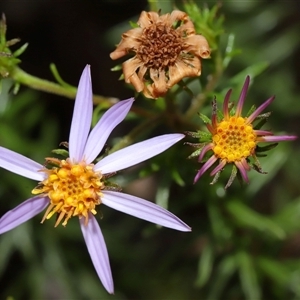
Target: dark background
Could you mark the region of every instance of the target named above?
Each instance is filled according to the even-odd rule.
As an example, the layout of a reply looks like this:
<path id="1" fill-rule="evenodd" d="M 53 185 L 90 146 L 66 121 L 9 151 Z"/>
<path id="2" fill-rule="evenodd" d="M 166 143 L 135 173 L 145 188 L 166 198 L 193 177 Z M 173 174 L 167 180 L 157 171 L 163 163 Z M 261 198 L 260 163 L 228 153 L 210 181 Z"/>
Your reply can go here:
<path id="1" fill-rule="evenodd" d="M 136 21 L 141 11 L 147 9 L 147 1 L 100 1 L 92 0 L 78 1 L 51 0 L 22 1 L 0 0 L 0 11 L 5 13 L 8 27 L 7 39 L 21 37 L 21 43 L 29 42 L 29 47 L 21 57 L 22 61 L 20 67 L 29 73 L 42 78 L 53 80 L 49 67 L 49 63 L 55 63 L 62 78 L 67 82 L 76 86 L 84 66 L 91 63 L 94 94 L 125 99 L 133 96 L 133 92 L 119 79 L 120 73 L 109 70 L 117 64 L 108 57 L 120 39 L 111 29 L 128 20 Z M 208 299 L 207 292 L 209 286 L 202 289 L 197 288 L 194 283 L 197 276 L 198 257 L 210 229 L 206 223 L 207 212 L 202 203 L 183 210 L 181 216 L 188 224 L 193 223 L 195 230 L 190 237 L 170 230 L 157 233 L 156 229 L 143 222 L 117 212 L 110 213 L 103 207 L 103 212 L 106 216 L 104 234 L 108 247 L 116 289 L 116 299 Z M 271 109 L 273 113 L 270 127 L 276 132 L 286 132 L 299 135 L 300 91 L 300 34 L 300 1 L 278 1 L 248 1 L 242 5 L 240 1 L 222 1 L 221 13 L 225 15 L 225 34 L 233 31 L 236 35 L 236 46 L 242 49 L 242 54 L 234 58 L 220 83 L 220 87 L 226 87 L 226 80 L 247 66 L 260 61 L 269 61 L 270 67 L 255 80 L 255 89 L 250 95 L 254 102 L 259 103 L 276 93 L 276 99 Z M 43 299 L 64 299 L 71 298 L 86 299 L 111 298 L 103 290 L 84 247 L 78 226 L 68 226 L 66 230 L 59 229 L 59 239 L 54 236 L 51 226 L 37 226 L 38 219 L 14 235 L 0 237 L 0 246 L 7 260 L 0 260 L 0 296 L 2 300 L 11 295 L 17 299 L 38 299 L 42 295 Z M 299 196 L 299 145 L 296 141 L 281 171 L 275 174 L 255 196 L 249 196 L 253 207 L 261 213 L 271 214 Z M 58 129 L 56 136 L 50 138 L 56 146 L 62 139 L 67 141 L 74 102 L 59 96 L 42 93 L 34 96 L 41 100 L 41 113 L 54 121 Z M 253 253 L 268 253 L 279 260 L 286 259 L 300 259 L 300 233 L 294 232 L 282 244 L 258 243 Z M 270 278 L 260 282 L 265 299 L 295 299 L 292 290 L 284 284 L 279 289 Z M 226 299 L 244 299 L 237 274 L 228 281 Z M 14 198 L 15 192 L 14 187 L 8 185 L 9 192 L 5 194 L 5 201 L 1 207 L 1 214 L 12 208 L 9 197 Z M 15 239 L 28 232 L 32 240 L 24 238 L 26 250 L 17 247 L 4 247 L 9 241 L 18 245 Z M 10 181 L 6 171 L 1 173 L 4 185 Z M 274 202 L 269 195 L 280 194 L 280 200 Z M 217 1 L 206 1 L 203 5 L 212 6 Z M 36 128 L 32 128 L 31 136 L 36 137 Z M 15 249 L 9 256 L 4 249 Z M 176 199 L 176 187 L 171 195 Z M 22 86 L 20 94 L 28 89 Z M 250 237 L 260 239 L 259 234 Z M 20 196 L 14 203 L 22 201 Z M 244 235 L 243 230 L 236 235 Z M 296 277 L 299 287 L 300 277 Z M 6 291 L 1 293 L 3 285 Z"/>

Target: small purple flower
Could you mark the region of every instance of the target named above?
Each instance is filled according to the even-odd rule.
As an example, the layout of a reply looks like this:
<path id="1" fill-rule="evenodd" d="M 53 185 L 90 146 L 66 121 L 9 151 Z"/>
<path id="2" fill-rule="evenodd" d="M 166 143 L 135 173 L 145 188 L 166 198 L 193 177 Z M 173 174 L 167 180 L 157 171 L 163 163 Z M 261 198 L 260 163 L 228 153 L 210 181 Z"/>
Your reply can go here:
<path id="1" fill-rule="evenodd" d="M 77 92 L 69 139 L 69 158 L 63 160 L 48 158 L 47 162 L 55 166 L 49 169 L 42 165 L 8 149 L 0 147 L 0 166 L 12 172 L 39 182 L 38 186 L 32 191 L 35 196 L 25 201 L 15 208 L 5 214 L 0 220 L 0 234 L 12 229 L 38 214 L 48 206 L 42 221 L 50 218 L 54 213 L 58 216 L 55 227 L 61 222 L 65 226 L 71 217 L 78 216 L 85 241 L 96 271 L 106 290 L 110 293 L 114 292 L 113 282 L 106 245 L 100 228 L 94 216 L 96 212 L 96 206 L 102 204 L 142 219 L 167 227 L 182 231 L 191 231 L 190 227 L 173 214 L 161 207 L 146 200 L 111 189 L 106 188 L 107 178 L 113 173 L 144 161 L 164 151 L 183 138 L 184 134 L 168 134 L 149 139 L 120 150 L 109 155 L 94 164 L 93 162 L 102 149 L 108 137 L 114 128 L 125 118 L 133 103 L 133 98 L 119 102 L 110 108 L 102 117 L 89 134 L 93 108 L 90 72 L 90 67 L 88 64 L 82 73 Z"/>
<path id="2" fill-rule="evenodd" d="M 257 119 L 261 113 L 275 98 L 274 96 L 268 99 L 253 112 L 250 116 L 246 117 L 241 116 L 243 106 L 246 96 L 251 77 L 247 76 L 239 98 L 235 112 L 229 109 L 229 101 L 232 90 L 228 91 L 225 97 L 223 105 L 223 118 L 218 118 L 216 103 L 215 99 L 213 103 L 213 110 L 211 122 L 206 124 L 210 137 L 208 138 L 200 133 L 190 133 L 190 135 L 200 138 L 200 144 L 201 149 L 198 161 L 201 162 L 208 151 L 214 152 L 198 171 L 193 182 L 196 183 L 203 174 L 219 159 L 219 164 L 211 171 L 210 176 L 216 176 L 212 183 L 216 181 L 226 164 L 232 163 L 234 166 L 232 174 L 225 188 L 229 187 L 237 173 L 238 168 L 244 181 L 249 182 L 247 172 L 253 167 L 258 171 L 262 173 L 260 165 L 256 156 L 265 149 L 261 148 L 260 150 L 258 144 L 262 142 L 270 142 L 291 141 L 296 139 L 296 136 L 273 136 L 272 132 L 260 129 L 253 125 L 253 121 Z M 265 120 L 269 114 L 265 116 L 260 116 L 260 120 Z M 255 160 L 250 166 L 250 157 Z"/>

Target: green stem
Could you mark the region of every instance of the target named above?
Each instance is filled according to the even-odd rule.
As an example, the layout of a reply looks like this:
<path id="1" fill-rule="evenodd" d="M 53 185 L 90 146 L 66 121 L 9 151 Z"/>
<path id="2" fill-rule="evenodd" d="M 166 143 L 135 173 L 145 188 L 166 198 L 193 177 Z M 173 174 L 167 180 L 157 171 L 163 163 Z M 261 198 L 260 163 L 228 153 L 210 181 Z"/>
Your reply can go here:
<path id="1" fill-rule="evenodd" d="M 159 8 L 158 10 L 157 0 L 148 0 L 148 4 L 150 9 L 150 11 L 158 12 Z"/>
<path id="2" fill-rule="evenodd" d="M 62 86 L 56 83 L 33 76 L 27 73 L 16 66 L 10 74 L 11 78 L 16 81 L 16 82 L 37 90 L 46 92 L 66 97 L 74 100 L 76 95 L 77 89 L 76 87 L 66 86 Z M 119 100 L 115 98 L 110 98 L 94 95 L 93 100 L 95 104 L 105 104 L 109 107 Z"/>
<path id="3" fill-rule="evenodd" d="M 175 104 L 175 101 L 176 95 L 180 89 L 173 91 L 169 90 L 165 97 L 165 101 L 166 107 L 164 113 L 164 123 L 170 127 L 175 132 L 177 132 L 189 130 L 195 130 L 199 129 L 199 125 L 194 123 L 191 119 L 187 119 L 184 114 L 180 111 L 179 107 Z"/>
<path id="4" fill-rule="evenodd" d="M 205 102 L 207 98 L 208 93 L 210 93 L 214 90 L 217 83 L 223 72 L 222 59 L 220 52 L 217 52 L 216 57 L 216 68 L 215 73 L 211 75 L 202 93 L 201 93 L 194 98 L 189 108 L 186 112 L 184 116 L 184 119 L 189 120 L 198 112 Z"/>
<path id="5" fill-rule="evenodd" d="M 77 92 L 77 88 L 69 85 L 64 86 L 53 82 L 36 77 L 27 73 L 21 69 L 16 66 L 11 73 L 10 71 L 10 76 L 16 83 L 24 85 L 29 87 L 33 89 L 58 95 L 66 97 L 70 99 L 74 100 Z M 93 95 L 93 100 L 94 104 L 101 104 L 105 107 L 108 108 L 120 100 L 113 97 L 105 97 L 97 95 Z M 153 117 L 153 113 L 139 107 L 132 106 L 131 111 L 140 116 L 147 118 Z"/>

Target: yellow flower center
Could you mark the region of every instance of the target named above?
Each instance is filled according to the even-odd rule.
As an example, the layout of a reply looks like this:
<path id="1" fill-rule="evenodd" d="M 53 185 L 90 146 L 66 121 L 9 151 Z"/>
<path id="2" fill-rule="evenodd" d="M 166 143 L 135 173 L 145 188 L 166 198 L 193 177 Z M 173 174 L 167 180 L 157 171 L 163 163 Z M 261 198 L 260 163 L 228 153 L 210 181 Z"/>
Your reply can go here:
<path id="1" fill-rule="evenodd" d="M 96 214 L 95 206 L 100 204 L 102 195 L 101 191 L 104 187 L 104 183 L 101 181 L 102 175 L 93 170 L 93 164 L 86 165 L 84 162 L 77 164 L 72 164 L 70 160 L 61 160 L 50 158 L 46 160 L 59 166 L 51 169 L 45 169 L 41 171 L 44 172 L 49 176 L 32 191 L 33 194 L 44 194 L 48 196 L 50 200 L 50 205 L 46 211 L 41 223 L 43 223 L 45 219 L 50 219 L 56 212 L 58 216 L 55 227 L 64 219 L 62 225 L 65 226 L 70 218 L 73 216 L 85 217 L 86 225 L 88 221 L 88 213 L 90 212 Z"/>
<path id="2" fill-rule="evenodd" d="M 184 44 L 182 39 L 179 33 L 173 27 L 167 26 L 162 23 L 155 23 L 144 29 L 143 33 L 140 39 L 141 43 L 136 53 L 137 57 L 143 62 L 147 68 L 151 68 L 155 69 L 160 70 L 172 65 L 176 62 L 177 58 L 182 50 Z"/>
<path id="3" fill-rule="evenodd" d="M 215 145 L 213 149 L 214 155 L 221 159 L 224 159 L 228 162 L 232 162 L 239 161 L 243 158 L 250 156 L 253 152 L 256 146 L 256 135 L 251 125 L 246 123 L 246 119 L 241 117 L 236 117 L 232 116 L 226 121 L 224 120 L 217 125 L 216 132 L 213 136 L 213 141 Z"/>

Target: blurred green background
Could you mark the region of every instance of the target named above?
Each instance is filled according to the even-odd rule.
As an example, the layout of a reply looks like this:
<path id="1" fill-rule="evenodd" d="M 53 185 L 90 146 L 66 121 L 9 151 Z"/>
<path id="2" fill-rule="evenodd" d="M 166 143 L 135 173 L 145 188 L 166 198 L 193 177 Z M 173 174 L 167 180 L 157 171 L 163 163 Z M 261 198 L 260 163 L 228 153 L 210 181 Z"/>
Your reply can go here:
<path id="1" fill-rule="evenodd" d="M 175 166 L 185 183 L 184 187 L 172 182 L 170 190 L 167 164 L 153 175 L 138 180 L 135 169 L 120 173 L 117 178 L 127 192 L 152 201 L 168 200 L 168 208 L 193 228 L 192 233 L 183 233 L 153 225 L 102 206 L 98 217 L 108 248 L 115 286 L 115 296 L 106 293 L 95 272 L 82 237 L 76 217 L 67 226 L 54 229 L 51 220 L 41 225 L 39 216 L 11 231 L 0 236 L 0 299 L 106 299 L 110 298 L 123 299 L 300 299 L 300 184 L 299 141 L 281 144 L 260 160 L 266 175 L 250 171 L 250 184 L 241 187 L 237 181 L 225 192 L 223 188 L 230 172 L 225 171 L 218 182 L 211 187 L 209 174 L 205 174 L 196 185 L 192 184 L 198 165 L 195 161 L 185 159 L 193 150 L 181 144 L 157 158 L 157 164 L 176 156 Z M 84 66 L 88 63 L 92 66 L 93 91 L 98 94 L 124 99 L 133 96 L 133 91 L 118 80 L 120 73 L 109 71 L 116 64 L 108 56 L 120 39 L 122 31 L 129 29 L 128 20 L 137 21 L 140 11 L 149 9 L 146 1 L 115 0 L 63 1 L 18 1 L 1 0 L 0 11 L 6 14 L 9 38 L 21 37 L 21 43 L 29 42 L 29 47 L 22 57 L 21 68 L 34 75 L 52 80 L 49 64 L 54 62 L 64 80 L 76 86 Z M 253 104 L 258 105 L 275 93 L 276 99 L 268 109 L 272 114 L 265 128 L 280 134 L 286 133 L 299 135 L 300 87 L 300 1 L 269 1 L 222 1 L 218 15 L 224 15 L 224 32 L 219 43 L 224 46 L 230 33 L 235 33 L 235 46 L 242 52 L 233 58 L 216 88 L 216 94 L 233 86 L 228 83 L 237 74 L 251 66 L 269 66 L 252 83 L 246 102 L 248 108 Z M 10 80 L 5 80 L 0 98 L 0 145 L 19 152 L 41 163 L 60 142 L 67 140 L 74 102 L 58 96 L 38 92 L 22 87 L 17 96 L 6 92 L 12 84 Z M 0 169 L 0 216 L 29 197 L 35 183 Z M 114 138 L 128 133 L 134 124 L 125 122 L 114 133 L 108 144 L 113 145 Z M 161 1 L 162 14 L 173 7 L 171 1 Z M 201 7 L 212 7 L 217 1 L 196 2 Z M 182 8 L 182 2 L 176 1 L 177 6 Z"/>

